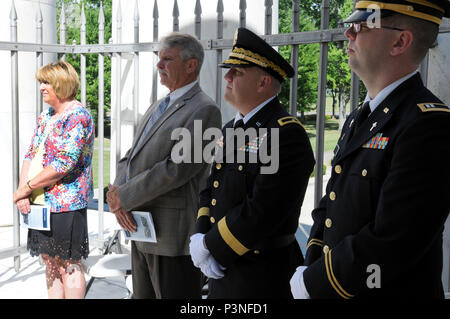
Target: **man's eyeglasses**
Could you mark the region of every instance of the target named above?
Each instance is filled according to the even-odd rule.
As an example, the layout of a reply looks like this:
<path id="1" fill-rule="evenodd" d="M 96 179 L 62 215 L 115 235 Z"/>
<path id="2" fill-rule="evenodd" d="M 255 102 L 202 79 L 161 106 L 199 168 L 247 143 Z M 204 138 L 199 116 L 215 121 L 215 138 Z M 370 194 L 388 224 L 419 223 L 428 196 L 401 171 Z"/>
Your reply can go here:
<path id="1" fill-rule="evenodd" d="M 358 33 L 361 32 L 363 28 L 371 29 L 376 28 L 382 28 L 391 30 L 404 31 L 406 30 L 398 28 L 386 26 L 377 26 L 375 25 L 372 27 L 367 26 L 367 24 L 363 24 L 362 22 L 358 22 L 356 23 L 350 23 L 349 29 L 350 28 L 354 33 Z"/>

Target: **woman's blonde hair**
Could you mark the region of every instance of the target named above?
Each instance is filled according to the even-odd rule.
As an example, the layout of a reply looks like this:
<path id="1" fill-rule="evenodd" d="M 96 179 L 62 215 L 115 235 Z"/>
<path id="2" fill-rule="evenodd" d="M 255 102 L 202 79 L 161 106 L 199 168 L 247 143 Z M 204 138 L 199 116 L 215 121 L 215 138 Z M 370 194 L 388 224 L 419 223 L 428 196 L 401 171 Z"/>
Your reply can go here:
<path id="1" fill-rule="evenodd" d="M 78 75 L 76 71 L 72 65 L 64 61 L 58 60 L 58 61 L 46 65 L 42 67 L 37 71 L 36 76 L 37 81 L 41 83 L 47 83 L 51 85 L 55 92 L 56 96 L 60 99 L 71 99 L 75 98 L 79 88 L 79 79 Z"/>

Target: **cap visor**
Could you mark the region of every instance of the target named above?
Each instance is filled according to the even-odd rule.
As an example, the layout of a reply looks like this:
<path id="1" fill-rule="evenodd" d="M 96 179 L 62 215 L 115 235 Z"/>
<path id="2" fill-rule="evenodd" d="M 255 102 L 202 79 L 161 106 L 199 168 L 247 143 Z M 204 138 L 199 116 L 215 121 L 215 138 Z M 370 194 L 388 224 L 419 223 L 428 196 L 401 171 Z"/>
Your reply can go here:
<path id="1" fill-rule="evenodd" d="M 369 17 L 375 12 L 369 12 L 365 10 L 356 10 L 345 20 L 342 22 L 346 23 L 350 23 L 357 22 L 366 21 L 368 17 Z"/>
<path id="2" fill-rule="evenodd" d="M 223 68 L 242 67 L 247 67 L 254 66 L 254 64 L 250 63 L 245 61 L 232 59 L 228 59 L 219 64 L 218 66 Z"/>

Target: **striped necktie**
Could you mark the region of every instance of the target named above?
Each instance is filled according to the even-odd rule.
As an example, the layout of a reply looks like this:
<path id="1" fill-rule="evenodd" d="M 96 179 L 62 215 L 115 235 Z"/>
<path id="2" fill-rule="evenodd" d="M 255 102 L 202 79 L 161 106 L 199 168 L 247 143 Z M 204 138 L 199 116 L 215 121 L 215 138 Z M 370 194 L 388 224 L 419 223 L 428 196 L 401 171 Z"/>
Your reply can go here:
<path id="1" fill-rule="evenodd" d="M 164 98 L 164 99 L 153 112 L 150 117 L 140 137 L 138 142 L 135 147 L 131 156 L 132 157 L 134 156 L 135 152 L 139 149 L 141 144 L 150 130 L 153 125 L 157 120 L 164 112 L 167 108 L 169 104 L 170 98 L 169 94 L 168 96 Z M 126 178 L 127 182 L 129 179 L 130 165 L 128 162 L 127 169 Z"/>
<path id="2" fill-rule="evenodd" d="M 166 109 L 168 106 L 170 99 L 168 95 L 158 106 L 153 112 L 146 125 L 134 150 L 138 149 L 146 135 L 147 135 L 153 125 Z"/>

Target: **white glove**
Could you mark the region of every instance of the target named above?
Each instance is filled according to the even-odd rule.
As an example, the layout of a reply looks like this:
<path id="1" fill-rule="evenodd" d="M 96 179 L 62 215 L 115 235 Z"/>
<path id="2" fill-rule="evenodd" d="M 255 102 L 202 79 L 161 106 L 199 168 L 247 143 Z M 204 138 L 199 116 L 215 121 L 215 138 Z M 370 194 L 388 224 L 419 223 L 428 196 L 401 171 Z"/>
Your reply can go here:
<path id="1" fill-rule="evenodd" d="M 291 291 L 294 298 L 295 299 L 310 299 L 310 297 L 307 291 L 305 286 L 303 277 L 303 273 L 307 267 L 305 266 L 298 266 L 296 270 L 290 281 Z"/>
<path id="2" fill-rule="evenodd" d="M 200 268 L 204 275 L 208 277 L 209 278 L 216 279 L 220 279 L 225 276 L 223 270 L 227 269 L 218 263 L 217 262 L 212 255 L 209 255 L 209 256 L 206 261 L 206 262 L 200 265 Z"/>
<path id="3" fill-rule="evenodd" d="M 204 242 L 204 237 L 205 235 L 201 233 L 195 233 L 197 234 L 193 234 L 190 238 L 190 242 L 189 247 L 192 261 L 193 261 L 194 266 L 199 268 L 201 264 L 205 263 L 210 254 L 209 250 L 206 249 L 203 242 Z"/>

